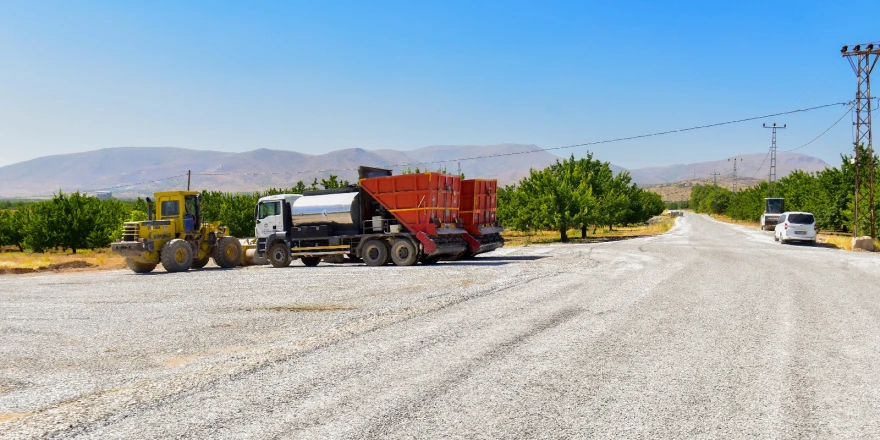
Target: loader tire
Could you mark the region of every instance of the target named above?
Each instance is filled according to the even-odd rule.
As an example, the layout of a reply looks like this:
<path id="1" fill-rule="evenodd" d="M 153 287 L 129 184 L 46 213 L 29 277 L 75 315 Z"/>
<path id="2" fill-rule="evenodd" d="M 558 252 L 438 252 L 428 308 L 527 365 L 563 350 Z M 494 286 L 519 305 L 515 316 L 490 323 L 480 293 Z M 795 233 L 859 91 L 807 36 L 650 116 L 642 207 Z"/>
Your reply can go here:
<path id="1" fill-rule="evenodd" d="M 227 236 L 220 239 L 214 248 L 213 255 L 214 262 L 221 268 L 232 268 L 240 265 L 242 256 L 242 246 L 237 238 Z"/>
<path id="2" fill-rule="evenodd" d="M 158 263 L 145 263 L 139 262 L 132 258 L 126 258 L 126 264 L 130 270 L 136 273 L 149 273 L 153 271 L 156 267 Z"/>
<path id="3" fill-rule="evenodd" d="M 396 266 L 410 266 L 415 264 L 418 260 L 418 252 L 412 242 L 406 239 L 400 239 L 395 241 L 391 248 L 391 259 Z"/>
<path id="4" fill-rule="evenodd" d="M 370 239 L 363 245 L 362 252 L 362 258 L 367 266 L 381 266 L 386 265 L 389 261 L 389 250 L 387 245 L 384 241 L 377 239 Z"/>
<path id="5" fill-rule="evenodd" d="M 193 251 L 190 245 L 186 241 L 179 239 L 172 239 L 165 244 L 162 248 L 160 259 L 163 267 L 169 273 L 186 271 L 190 269 L 193 263 Z"/>
<path id="6" fill-rule="evenodd" d="M 288 267 L 290 265 L 291 261 L 287 246 L 283 243 L 279 242 L 272 245 L 267 253 L 267 259 L 272 266 L 276 268 Z"/>
<path id="7" fill-rule="evenodd" d="M 302 257 L 300 258 L 304 265 L 309 267 L 313 267 L 317 266 L 320 262 L 321 261 L 321 257 L 316 257 L 312 256 L 314 257 Z"/>
<path id="8" fill-rule="evenodd" d="M 204 258 L 195 258 L 193 259 L 192 268 L 195 269 L 200 269 L 206 266 L 206 265 L 209 261 L 210 257 L 206 255 Z"/>

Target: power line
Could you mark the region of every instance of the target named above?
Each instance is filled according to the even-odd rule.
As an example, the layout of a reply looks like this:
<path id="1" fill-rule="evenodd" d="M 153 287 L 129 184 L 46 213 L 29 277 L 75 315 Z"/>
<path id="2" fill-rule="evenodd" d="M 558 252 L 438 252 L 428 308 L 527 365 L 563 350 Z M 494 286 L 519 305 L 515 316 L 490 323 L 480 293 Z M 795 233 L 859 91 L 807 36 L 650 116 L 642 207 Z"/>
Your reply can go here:
<path id="1" fill-rule="evenodd" d="M 753 117 L 680 129 L 652 133 L 570 145 L 557 147 L 541 148 L 526 151 L 503 153 L 462 158 L 457 158 L 431 161 L 388 165 L 392 168 L 433 164 L 439 163 L 461 161 L 475 160 L 516 155 L 581 147 L 639 139 L 710 128 L 784 115 L 805 112 L 840 105 L 850 104 L 846 102 L 837 102 L 839 103 L 828 104 L 812 107 Z M 277 172 L 233 173 L 198 173 L 195 175 L 204 176 L 243 175 L 264 175 L 297 174 L 317 173 L 347 171 L 354 171 L 358 168 L 341 168 L 339 169 L 309 170 L 297 171 Z"/>
<path id="2" fill-rule="evenodd" d="M 783 150 L 783 152 L 787 152 L 794 151 L 801 149 L 809 145 L 824 135 L 833 128 L 843 119 L 850 113 L 853 107 L 851 105 L 841 116 L 840 118 L 829 127 L 817 136 L 808 142 L 796 148 L 787 150 Z"/>

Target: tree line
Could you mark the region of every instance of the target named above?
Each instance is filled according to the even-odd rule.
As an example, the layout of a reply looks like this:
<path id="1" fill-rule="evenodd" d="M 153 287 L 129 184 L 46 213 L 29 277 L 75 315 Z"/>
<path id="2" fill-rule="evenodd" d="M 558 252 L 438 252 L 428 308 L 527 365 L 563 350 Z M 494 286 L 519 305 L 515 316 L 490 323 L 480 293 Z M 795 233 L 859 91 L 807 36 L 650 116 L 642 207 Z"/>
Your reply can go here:
<path id="1" fill-rule="evenodd" d="M 148 218 L 146 201 L 140 198 L 134 201 L 103 200 L 78 192 L 66 193 L 60 191 L 49 200 L 28 202 L 20 201 L 4 204 L 8 209 L 0 209 L 0 246 L 15 246 L 21 251 L 27 249 L 36 252 L 59 249 L 75 253 L 79 250 L 102 248 L 121 238 L 123 223 L 127 221 L 142 221 Z M 328 179 L 314 180 L 309 186 L 300 181 L 291 188 L 272 188 L 262 192 L 246 193 L 233 193 L 213 191 L 202 191 L 201 196 L 202 221 L 218 221 L 230 228 L 230 234 L 237 237 L 253 237 L 255 224 L 254 209 L 258 199 L 267 195 L 296 193 L 323 188 L 328 189 L 348 186 L 348 182 L 331 175 Z"/>
<path id="2" fill-rule="evenodd" d="M 642 189 L 632 182 L 628 172 L 622 171 L 615 176 L 608 163 L 594 159 L 591 152 L 585 158 L 575 159 L 573 155 L 541 170 L 530 169 L 530 174 L 515 185 L 509 185 L 499 189 L 497 218 L 506 227 L 521 231 L 534 230 L 557 230 L 563 242 L 568 241 L 568 230 L 572 228 L 580 229 L 582 237 L 586 237 L 589 228 L 620 226 L 641 223 L 664 211 L 665 205 L 658 194 Z"/>
<path id="3" fill-rule="evenodd" d="M 852 232 L 855 179 L 855 164 L 851 155 L 841 155 L 841 166 L 816 172 L 796 171 L 780 179 L 773 185 L 772 196 L 784 198 L 785 210 L 810 212 L 815 214 L 818 229 L 845 232 Z M 770 197 L 771 189 L 768 181 L 763 181 L 759 185 L 734 193 L 730 190 L 712 185 L 698 185 L 694 187 L 688 204 L 695 212 L 722 214 L 740 220 L 758 221 L 764 210 L 764 197 Z M 860 147 L 860 182 L 859 211 L 866 212 L 877 207 L 870 206 L 869 193 L 869 179 L 870 167 L 874 168 L 876 176 L 880 176 L 880 160 L 876 155 L 870 157 L 864 147 Z M 865 217 L 859 224 L 859 231 L 869 231 L 870 225 Z M 875 180 L 875 193 L 880 195 L 880 181 Z M 875 215 L 876 229 L 880 231 L 880 216 Z"/>

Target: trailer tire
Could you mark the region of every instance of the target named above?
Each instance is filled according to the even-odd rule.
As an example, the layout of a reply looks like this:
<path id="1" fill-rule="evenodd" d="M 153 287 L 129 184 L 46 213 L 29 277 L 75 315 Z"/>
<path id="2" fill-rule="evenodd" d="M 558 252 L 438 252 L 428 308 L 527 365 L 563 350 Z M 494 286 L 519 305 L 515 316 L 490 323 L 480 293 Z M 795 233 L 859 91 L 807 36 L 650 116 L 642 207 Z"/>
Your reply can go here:
<path id="1" fill-rule="evenodd" d="M 213 252 L 213 258 L 215 263 L 222 268 L 232 268 L 240 265 L 242 257 L 242 246 L 237 238 L 227 236 L 218 240 Z"/>
<path id="2" fill-rule="evenodd" d="M 391 259 L 396 266 L 410 266 L 414 264 L 418 261 L 418 253 L 415 247 L 411 241 L 406 239 L 400 239 L 395 241 L 391 248 Z"/>
<path id="3" fill-rule="evenodd" d="M 195 258 L 194 257 L 193 262 L 191 268 L 196 269 L 200 269 L 206 266 L 209 261 L 210 257 L 206 255 L 203 259 Z"/>
<path id="4" fill-rule="evenodd" d="M 272 266 L 276 268 L 286 267 L 290 265 L 291 259 L 286 245 L 279 241 L 271 246 L 267 254 L 267 258 Z"/>
<path id="5" fill-rule="evenodd" d="M 389 261 L 389 250 L 387 245 L 384 241 L 377 239 L 369 239 L 363 244 L 362 251 L 362 258 L 367 266 L 381 266 L 386 265 Z"/>
<path id="6" fill-rule="evenodd" d="M 139 262 L 132 258 L 126 258 L 126 265 L 134 272 L 139 274 L 152 272 L 156 267 L 158 263 L 145 263 Z"/>
<path id="7" fill-rule="evenodd" d="M 191 267 L 193 262 L 193 252 L 191 246 L 186 241 L 179 239 L 172 239 L 163 245 L 160 259 L 163 267 L 168 273 L 188 271 Z"/>
<path id="8" fill-rule="evenodd" d="M 300 257 L 300 259 L 306 267 L 313 267 L 317 266 L 320 262 L 321 261 L 321 257 L 317 257 L 314 256 L 310 257 Z"/>

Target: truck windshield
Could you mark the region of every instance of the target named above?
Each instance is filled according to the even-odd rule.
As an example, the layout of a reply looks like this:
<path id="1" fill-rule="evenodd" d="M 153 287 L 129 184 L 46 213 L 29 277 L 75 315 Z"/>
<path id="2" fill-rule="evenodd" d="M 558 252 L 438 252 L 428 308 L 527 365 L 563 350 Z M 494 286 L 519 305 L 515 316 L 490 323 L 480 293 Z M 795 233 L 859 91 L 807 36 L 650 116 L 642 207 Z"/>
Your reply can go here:
<path id="1" fill-rule="evenodd" d="M 814 216 L 811 214 L 800 214 L 794 213 L 796 214 L 790 214 L 787 219 L 789 223 L 794 224 L 805 224 L 809 225 L 814 223 Z"/>
<path id="2" fill-rule="evenodd" d="M 273 201 L 271 202 L 264 202 L 260 204 L 258 219 L 263 219 L 269 216 L 280 215 L 280 201 Z"/>
<path id="3" fill-rule="evenodd" d="M 783 199 L 766 199 L 766 213 L 779 214 L 783 213 Z"/>

